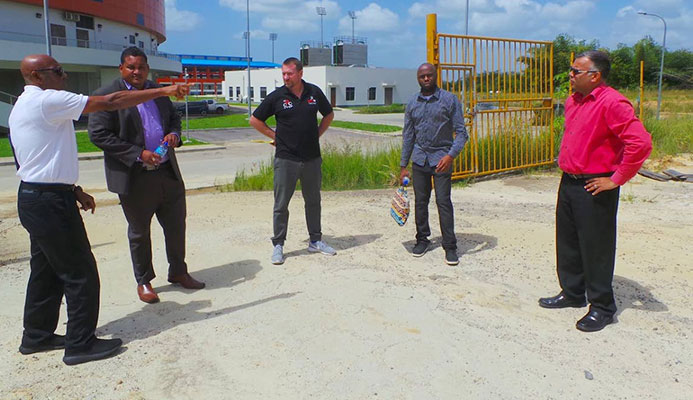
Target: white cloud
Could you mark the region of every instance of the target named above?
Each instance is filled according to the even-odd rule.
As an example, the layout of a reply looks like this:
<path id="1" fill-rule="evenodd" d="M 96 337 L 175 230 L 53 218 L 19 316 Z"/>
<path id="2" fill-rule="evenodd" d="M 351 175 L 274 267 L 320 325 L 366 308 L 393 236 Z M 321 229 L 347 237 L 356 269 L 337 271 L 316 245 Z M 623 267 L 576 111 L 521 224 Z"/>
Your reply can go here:
<path id="1" fill-rule="evenodd" d="M 355 31 L 362 32 L 393 32 L 400 29 L 399 22 L 399 16 L 394 12 L 375 3 L 370 3 L 367 7 L 359 11 L 355 11 L 356 18 L 355 25 Z M 339 20 L 339 28 L 341 32 L 350 32 L 352 27 L 352 20 L 348 15 Z"/>
<path id="2" fill-rule="evenodd" d="M 690 28 L 693 24 L 693 4 L 679 0 L 636 0 L 631 4 L 619 10 L 616 15 L 613 23 L 610 27 L 610 36 L 606 44 L 611 47 L 619 43 L 626 43 L 631 45 L 647 35 L 651 36 L 658 44 L 662 45 L 664 25 L 659 18 L 652 16 L 645 16 L 636 14 L 637 10 L 659 15 L 666 20 L 667 28 L 666 46 L 668 50 L 684 48 L 691 49 L 690 38 Z"/>
<path id="3" fill-rule="evenodd" d="M 190 11 L 177 9 L 176 0 L 165 0 L 165 9 L 166 31 L 191 31 L 198 27 L 202 21 L 202 17 L 197 13 Z"/>
<path id="4" fill-rule="evenodd" d="M 293 28 L 299 26 L 301 22 L 311 24 L 311 28 L 320 19 L 316 11 L 316 7 L 324 7 L 326 12 L 323 20 L 336 20 L 341 13 L 341 10 L 337 2 L 333 0 L 311 0 L 298 2 L 294 0 L 251 0 L 249 4 L 251 16 L 263 15 L 263 26 L 274 29 L 286 26 Z M 246 0 L 219 0 L 219 4 L 237 11 L 246 12 Z"/>

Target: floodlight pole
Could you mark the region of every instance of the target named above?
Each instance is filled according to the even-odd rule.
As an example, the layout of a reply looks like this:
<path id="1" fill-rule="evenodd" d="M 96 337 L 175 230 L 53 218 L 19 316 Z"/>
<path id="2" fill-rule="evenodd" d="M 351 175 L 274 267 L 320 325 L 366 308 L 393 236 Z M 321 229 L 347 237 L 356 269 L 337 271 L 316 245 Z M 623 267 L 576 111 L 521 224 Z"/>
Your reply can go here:
<path id="1" fill-rule="evenodd" d="M 188 143 L 190 142 L 189 129 L 189 115 L 188 100 L 188 96 L 186 93 L 185 98 L 185 114 L 186 128 L 185 132 L 187 138 L 184 143 Z M 187 86 L 189 76 L 187 67 L 185 68 L 184 69 L 184 75 L 185 83 Z"/>
<path id="2" fill-rule="evenodd" d="M 465 31 L 465 35 L 468 35 L 469 16 L 469 0 L 467 0 L 466 3 L 466 14 Z"/>
<path id="3" fill-rule="evenodd" d="M 272 63 L 276 62 L 275 61 L 274 54 L 274 43 L 277 39 L 278 35 L 277 33 L 270 33 L 269 35 L 269 39 L 272 43 Z"/>
<path id="4" fill-rule="evenodd" d="M 357 17 L 355 11 L 349 11 L 348 14 L 352 20 L 352 44 L 356 43 L 355 42 L 355 31 L 354 26 L 355 20 Z"/>
<path id="5" fill-rule="evenodd" d="M 325 7 L 316 7 L 316 11 L 319 16 L 320 14 L 321 24 L 321 38 L 320 45 L 321 49 L 324 45 L 323 38 L 323 18 L 325 14 L 326 16 L 326 11 Z"/>
<path id="6" fill-rule="evenodd" d="M 664 30 L 662 48 L 661 57 L 659 78 L 658 87 L 658 100 L 656 118 L 658 121 L 660 118 L 660 114 L 662 95 L 662 83 L 663 71 L 664 59 L 666 43 L 666 36 L 667 26 L 666 22 L 664 18 L 656 14 L 644 12 L 640 11 L 638 14 L 649 16 L 653 16 L 661 19 L 664 24 Z"/>

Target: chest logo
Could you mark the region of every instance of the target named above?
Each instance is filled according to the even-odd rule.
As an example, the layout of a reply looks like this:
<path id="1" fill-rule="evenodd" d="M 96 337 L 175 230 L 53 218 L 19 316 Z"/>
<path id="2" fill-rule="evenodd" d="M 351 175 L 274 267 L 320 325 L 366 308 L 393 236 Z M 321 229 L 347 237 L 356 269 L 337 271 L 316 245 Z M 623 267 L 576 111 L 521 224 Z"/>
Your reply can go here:
<path id="1" fill-rule="evenodd" d="M 315 100 L 313 96 L 310 96 L 308 100 L 307 101 L 309 105 L 316 105 L 317 103 L 316 98 Z"/>
<path id="2" fill-rule="evenodd" d="M 283 101 L 283 108 L 285 109 L 289 109 L 293 108 L 293 105 L 291 101 L 287 99 L 286 99 L 284 100 Z"/>

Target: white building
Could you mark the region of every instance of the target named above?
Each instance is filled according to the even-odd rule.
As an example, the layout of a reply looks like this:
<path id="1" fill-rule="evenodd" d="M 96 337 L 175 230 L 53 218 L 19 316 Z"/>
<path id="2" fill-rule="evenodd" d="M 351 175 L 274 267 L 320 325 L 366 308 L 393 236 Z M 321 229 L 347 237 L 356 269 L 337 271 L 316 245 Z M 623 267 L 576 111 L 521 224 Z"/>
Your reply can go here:
<path id="1" fill-rule="evenodd" d="M 419 89 L 415 69 L 401 69 L 333 66 L 315 66 L 303 68 L 303 79 L 307 82 L 314 84 L 321 88 L 333 106 L 343 107 L 348 106 L 383 105 L 406 103 Z M 253 102 L 260 102 L 277 87 L 283 86 L 282 74 L 280 68 L 259 70 L 251 70 L 251 98 Z M 226 71 L 223 86 L 223 92 L 227 101 L 242 101 L 247 98 L 247 87 L 248 71 Z"/>
<path id="2" fill-rule="evenodd" d="M 147 54 L 152 76 L 178 74 L 182 68 L 178 57 L 158 52 L 158 46 L 165 41 L 165 13 L 164 0 L 108 0 L 50 0 L 48 12 L 50 41 L 52 54 L 69 74 L 68 90 L 79 93 L 88 94 L 119 76 L 118 67 L 122 50 L 130 46 L 137 46 Z M 23 90 L 24 83 L 19 70 L 19 63 L 25 55 L 46 53 L 46 39 L 43 4 L 41 0 L 0 0 L 0 130 L 7 126 L 6 117 L 14 100 Z"/>

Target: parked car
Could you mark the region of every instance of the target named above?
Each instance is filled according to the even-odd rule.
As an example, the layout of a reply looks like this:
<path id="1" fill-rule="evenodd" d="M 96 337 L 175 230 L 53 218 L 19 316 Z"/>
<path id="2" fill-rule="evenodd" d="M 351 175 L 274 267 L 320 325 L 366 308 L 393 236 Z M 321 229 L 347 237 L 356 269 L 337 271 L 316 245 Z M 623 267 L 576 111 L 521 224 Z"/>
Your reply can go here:
<path id="1" fill-rule="evenodd" d="M 208 112 L 208 104 L 204 101 L 193 101 L 188 103 L 188 115 L 200 115 L 205 116 Z M 177 112 L 181 117 L 185 115 L 186 107 L 185 103 L 176 103 L 175 106 Z"/>
<path id="2" fill-rule="evenodd" d="M 222 114 L 228 110 L 229 108 L 228 104 L 224 103 L 219 103 L 215 101 L 217 100 L 212 99 L 208 99 L 204 101 L 207 103 L 208 111 L 208 112 L 213 113 Z"/>

